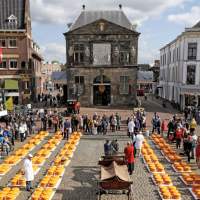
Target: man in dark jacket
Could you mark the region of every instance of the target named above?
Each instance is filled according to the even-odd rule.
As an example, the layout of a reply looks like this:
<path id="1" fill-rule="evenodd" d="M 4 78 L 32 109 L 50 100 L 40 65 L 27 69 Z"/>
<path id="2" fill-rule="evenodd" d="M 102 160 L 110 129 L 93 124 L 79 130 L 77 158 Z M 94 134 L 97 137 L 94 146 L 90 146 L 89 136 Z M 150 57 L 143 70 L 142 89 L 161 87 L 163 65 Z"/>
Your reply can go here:
<path id="1" fill-rule="evenodd" d="M 111 154 L 111 147 L 109 143 L 109 140 L 106 140 L 106 143 L 104 145 L 104 152 L 105 156 L 107 156 Z"/>

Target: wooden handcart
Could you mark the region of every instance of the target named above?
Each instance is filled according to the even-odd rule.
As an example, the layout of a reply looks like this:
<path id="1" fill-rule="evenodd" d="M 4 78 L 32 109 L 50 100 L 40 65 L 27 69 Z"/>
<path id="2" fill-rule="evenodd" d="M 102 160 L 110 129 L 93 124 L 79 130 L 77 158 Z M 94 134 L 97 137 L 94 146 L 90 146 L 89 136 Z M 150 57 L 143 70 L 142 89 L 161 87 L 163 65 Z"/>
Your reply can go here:
<path id="1" fill-rule="evenodd" d="M 133 182 L 130 179 L 130 177 L 128 173 L 127 166 L 125 162 L 124 156 L 113 156 L 115 157 L 110 156 L 108 157 L 106 156 L 101 158 L 103 158 L 103 160 L 99 161 L 100 167 L 100 178 L 98 182 L 98 199 L 101 200 L 101 196 L 110 194 L 119 195 L 126 194 L 128 198 L 128 200 L 131 200 L 132 193 L 131 186 Z"/>

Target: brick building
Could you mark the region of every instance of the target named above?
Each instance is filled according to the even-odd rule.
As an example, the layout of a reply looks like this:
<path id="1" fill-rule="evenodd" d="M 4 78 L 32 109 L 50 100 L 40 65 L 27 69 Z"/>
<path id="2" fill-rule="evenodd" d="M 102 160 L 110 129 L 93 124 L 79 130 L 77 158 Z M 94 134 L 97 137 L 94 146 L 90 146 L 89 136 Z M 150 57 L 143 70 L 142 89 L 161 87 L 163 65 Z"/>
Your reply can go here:
<path id="1" fill-rule="evenodd" d="M 79 98 L 81 104 L 86 106 L 97 105 L 127 105 L 134 104 L 136 100 L 137 70 L 138 46 L 138 41 L 139 33 L 134 28 L 120 7 L 120 9 L 115 11 L 86 11 L 83 5 L 83 10 L 78 18 L 70 27 L 68 32 L 64 34 L 66 39 L 67 75 L 68 99 Z"/>
<path id="2" fill-rule="evenodd" d="M 36 85 L 40 78 L 37 75 L 40 68 L 42 59 L 39 53 L 39 48 L 37 44 L 32 40 L 30 9 L 29 0 L 0 0 L 0 48 L 2 48 L 3 54 L 3 59 L 0 65 L 0 88 L 3 88 L 5 97 L 13 96 L 15 103 L 24 102 L 28 102 L 36 96 Z"/>

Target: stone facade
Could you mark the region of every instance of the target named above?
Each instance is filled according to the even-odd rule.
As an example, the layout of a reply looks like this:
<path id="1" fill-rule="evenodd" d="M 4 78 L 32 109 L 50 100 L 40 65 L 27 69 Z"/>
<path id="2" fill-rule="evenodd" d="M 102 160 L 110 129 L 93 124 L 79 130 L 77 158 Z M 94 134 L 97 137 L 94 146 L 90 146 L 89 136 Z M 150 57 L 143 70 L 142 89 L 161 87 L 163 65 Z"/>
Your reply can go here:
<path id="1" fill-rule="evenodd" d="M 83 106 L 99 105 L 127 105 L 134 104 L 136 100 L 137 73 L 138 41 L 139 33 L 134 30 L 130 29 L 124 27 L 104 19 L 100 19 L 90 23 L 79 27 L 74 30 L 70 30 L 65 34 L 66 42 L 66 57 L 67 61 L 68 99 L 78 98 Z M 81 45 L 82 45 L 80 49 L 75 45 Z"/>

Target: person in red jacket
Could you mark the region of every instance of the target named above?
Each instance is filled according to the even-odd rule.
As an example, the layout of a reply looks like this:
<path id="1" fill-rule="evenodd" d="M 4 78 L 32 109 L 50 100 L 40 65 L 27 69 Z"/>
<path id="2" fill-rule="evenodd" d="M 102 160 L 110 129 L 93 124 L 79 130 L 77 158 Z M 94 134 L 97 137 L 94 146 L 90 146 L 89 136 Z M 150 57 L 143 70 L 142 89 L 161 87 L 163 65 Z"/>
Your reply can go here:
<path id="1" fill-rule="evenodd" d="M 124 149 L 125 158 L 127 163 L 129 175 L 130 174 L 131 176 L 134 170 L 134 147 L 132 143 L 128 142 L 126 147 Z"/>
<path id="2" fill-rule="evenodd" d="M 200 167 L 200 135 L 197 140 L 196 151 L 196 162 L 199 169 Z"/>
<path id="3" fill-rule="evenodd" d="M 176 130 L 175 134 L 176 142 L 176 147 L 177 149 L 180 148 L 181 144 L 181 141 L 183 137 L 183 131 L 179 126 Z"/>

